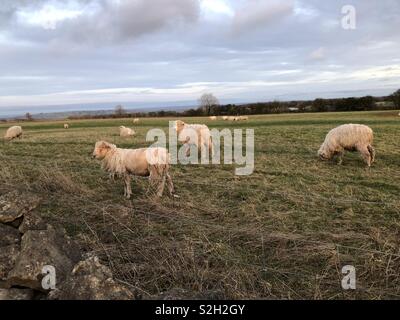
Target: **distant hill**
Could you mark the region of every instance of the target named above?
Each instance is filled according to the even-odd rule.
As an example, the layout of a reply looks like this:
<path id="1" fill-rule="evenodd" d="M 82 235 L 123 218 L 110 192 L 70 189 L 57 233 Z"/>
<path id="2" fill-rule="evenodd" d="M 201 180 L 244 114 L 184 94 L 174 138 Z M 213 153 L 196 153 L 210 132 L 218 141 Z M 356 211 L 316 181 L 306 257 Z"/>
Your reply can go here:
<path id="1" fill-rule="evenodd" d="M 69 117 L 87 115 L 91 116 L 102 115 L 107 115 L 115 113 L 115 106 L 96 104 L 91 105 L 79 106 L 78 105 L 56 106 L 37 107 L 29 108 L 26 107 L 1 110 L 0 118 L 7 119 L 25 119 L 25 115 L 27 112 L 31 113 L 34 119 L 64 119 Z M 194 107 L 194 105 L 192 101 L 191 103 L 183 103 L 180 105 L 169 106 L 137 107 L 129 108 L 124 103 L 123 105 L 127 113 L 152 112 L 163 111 L 183 111 Z M 34 112 L 35 108 L 41 110 L 49 110 L 49 112 Z M 59 109 L 64 110 L 59 112 L 50 111 Z"/>

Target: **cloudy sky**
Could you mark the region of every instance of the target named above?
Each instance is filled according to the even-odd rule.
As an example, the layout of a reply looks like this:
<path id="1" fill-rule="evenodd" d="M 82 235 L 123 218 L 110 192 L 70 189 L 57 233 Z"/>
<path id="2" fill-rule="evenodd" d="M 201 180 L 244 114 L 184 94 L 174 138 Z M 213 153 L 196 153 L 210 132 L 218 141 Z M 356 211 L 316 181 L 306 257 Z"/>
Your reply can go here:
<path id="1" fill-rule="evenodd" d="M 51 106 L 71 104 L 108 103 L 112 105 L 122 102 L 137 104 L 164 103 L 168 105 L 184 101 L 195 101 L 203 92 L 212 92 L 223 101 L 261 101 L 369 94 L 386 94 L 400 87 L 400 0 L 338 0 L 332 1 L 308 0 L 0 0 L 0 110 L 7 108 Z M 356 9 L 356 30 L 347 30 L 342 27 L 343 5 L 353 5 Z"/>

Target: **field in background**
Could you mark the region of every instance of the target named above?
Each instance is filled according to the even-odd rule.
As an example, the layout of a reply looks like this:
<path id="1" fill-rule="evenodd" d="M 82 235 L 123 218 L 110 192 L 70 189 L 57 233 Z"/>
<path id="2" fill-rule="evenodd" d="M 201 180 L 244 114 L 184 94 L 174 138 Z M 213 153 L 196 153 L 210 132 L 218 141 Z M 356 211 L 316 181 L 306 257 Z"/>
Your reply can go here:
<path id="1" fill-rule="evenodd" d="M 37 122 L 23 123 L 24 137 L 11 143 L 0 141 L 0 187 L 29 190 L 43 197 L 39 212 L 51 222 L 65 227 L 71 237 L 77 240 L 85 251 L 94 251 L 113 271 L 116 278 L 127 284 L 145 299 L 171 289 L 185 289 L 186 295 L 195 292 L 206 298 L 242 298 L 325 299 L 358 298 L 367 299 L 400 298 L 400 118 L 397 111 L 254 116 L 243 122 L 211 121 L 204 118 L 184 118 L 189 123 L 206 123 L 211 128 L 255 128 L 255 170 L 252 176 L 240 177 L 234 175 L 234 166 L 228 165 L 177 165 L 172 168 L 172 176 L 180 199 L 165 198 L 155 202 L 147 192 L 147 179 L 133 179 L 133 200 L 124 200 L 122 181 L 112 181 L 100 168 L 100 164 L 89 156 L 97 140 L 104 139 L 126 148 L 144 147 L 146 131 L 153 128 L 167 129 L 169 119 L 143 119 L 139 125 L 133 125 L 131 119 L 69 121 L 70 129 L 64 131 L 62 122 Z M 332 127 L 348 122 L 368 124 L 375 132 L 376 162 L 370 170 L 366 169 L 359 155 L 346 153 L 342 167 L 330 162 L 319 162 L 316 153 L 326 134 Z M 341 267 L 348 264 L 356 266 L 357 291 L 341 290 Z M 125 139 L 118 136 L 119 125 L 134 127 L 138 137 Z M 0 136 L 4 135 L 7 124 L 0 124 Z"/>

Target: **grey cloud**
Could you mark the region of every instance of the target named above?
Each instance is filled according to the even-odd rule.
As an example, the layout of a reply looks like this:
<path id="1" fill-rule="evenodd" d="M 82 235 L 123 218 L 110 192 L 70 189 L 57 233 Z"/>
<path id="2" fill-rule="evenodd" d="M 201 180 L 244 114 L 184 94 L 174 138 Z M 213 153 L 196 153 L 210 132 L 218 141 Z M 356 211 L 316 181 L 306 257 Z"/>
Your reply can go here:
<path id="1" fill-rule="evenodd" d="M 87 6 L 97 4 L 98 10 L 58 24 L 55 30 L 18 25 L 15 21 L 5 26 L 6 38 L 2 39 L 0 31 L 0 97 L 15 96 L 16 102 L 21 96 L 84 90 L 100 90 L 96 98 L 100 102 L 107 97 L 102 95 L 101 90 L 113 88 L 161 88 L 172 89 L 186 83 L 203 83 L 204 89 L 223 94 L 224 99 L 237 99 L 264 100 L 278 95 L 305 93 L 310 96 L 310 92 L 378 89 L 384 86 L 392 86 L 400 81 L 400 77 L 395 77 L 400 68 L 398 57 L 400 38 L 399 30 L 400 2 L 392 0 L 371 1 L 361 0 L 345 0 L 331 1 L 309 0 L 284 1 L 238 0 L 227 1 L 236 13 L 234 19 L 227 15 L 207 20 L 202 18 L 197 0 L 123 0 L 120 7 L 111 4 L 110 0 L 86 0 Z M 356 5 L 358 17 L 357 29 L 352 32 L 340 28 L 341 6 L 348 3 Z M 16 9 L 12 1 L 8 1 L 10 7 L 2 12 L 12 18 Z M 383 83 L 383 76 L 374 79 L 373 74 L 386 74 L 390 80 Z M 254 87 L 257 82 L 267 82 L 274 85 Z M 229 83 L 229 89 L 220 90 L 220 83 Z M 180 93 L 170 99 L 181 99 Z M 385 69 L 373 69 L 382 66 L 393 69 Z M 134 99 L 141 101 L 139 93 Z M 198 91 L 191 97 L 196 100 Z M 28 6 L 22 0 L 19 5 Z M 45 2 L 37 0 L 36 5 Z"/>
<path id="2" fill-rule="evenodd" d="M 233 21 L 233 28 L 235 32 L 240 32 L 252 30 L 264 27 L 271 23 L 281 19 L 293 13 L 294 7 L 294 0 L 288 0 L 278 1 L 274 0 L 270 1 L 256 0 L 248 0 L 244 5 L 238 8 L 235 14 Z"/>
<path id="3" fill-rule="evenodd" d="M 97 0 L 80 0 L 75 2 L 82 5 L 86 5 L 86 9 L 90 4 L 95 9 L 94 12 L 86 13 L 75 18 L 66 20 L 57 24 L 56 30 L 45 30 L 39 26 L 14 25 L 14 36 L 24 38 L 39 42 L 53 41 L 69 42 L 79 44 L 85 44 L 106 45 L 113 43 L 127 41 L 134 39 L 142 35 L 153 33 L 171 25 L 176 26 L 183 23 L 193 22 L 197 20 L 200 8 L 198 0 L 137 0 L 133 1 Z M 23 0 L 19 5 L 15 4 L 11 6 L 7 12 L 9 16 L 17 9 L 27 4 Z M 42 4 L 50 2 L 44 0 L 40 1 L 35 1 Z M 52 4 L 63 3 L 59 1 L 53 1 Z"/>

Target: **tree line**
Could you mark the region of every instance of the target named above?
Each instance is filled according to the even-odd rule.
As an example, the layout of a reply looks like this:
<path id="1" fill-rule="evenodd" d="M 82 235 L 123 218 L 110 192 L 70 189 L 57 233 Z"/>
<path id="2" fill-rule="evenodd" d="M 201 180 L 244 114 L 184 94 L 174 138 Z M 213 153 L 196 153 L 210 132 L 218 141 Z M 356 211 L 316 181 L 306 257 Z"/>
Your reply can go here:
<path id="1" fill-rule="evenodd" d="M 383 97 L 375 97 L 371 96 L 329 99 L 318 98 L 314 100 L 302 101 L 280 101 L 262 102 L 242 104 L 220 104 L 219 100 L 211 93 L 203 94 L 200 98 L 197 107 L 182 111 L 167 111 L 163 110 L 159 111 L 143 112 L 128 112 L 124 106 L 120 105 L 116 106 L 113 113 L 107 114 L 92 115 L 86 114 L 71 116 L 68 119 L 97 119 L 120 118 L 168 117 L 184 117 L 207 116 L 234 116 L 241 115 L 274 114 L 296 112 L 302 113 L 309 112 L 330 112 L 361 111 L 384 110 L 393 110 L 400 109 L 400 89 L 389 96 Z M 26 120 L 32 121 L 33 117 L 30 113 L 26 113 Z"/>

